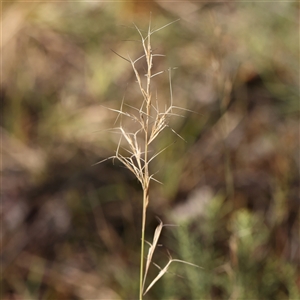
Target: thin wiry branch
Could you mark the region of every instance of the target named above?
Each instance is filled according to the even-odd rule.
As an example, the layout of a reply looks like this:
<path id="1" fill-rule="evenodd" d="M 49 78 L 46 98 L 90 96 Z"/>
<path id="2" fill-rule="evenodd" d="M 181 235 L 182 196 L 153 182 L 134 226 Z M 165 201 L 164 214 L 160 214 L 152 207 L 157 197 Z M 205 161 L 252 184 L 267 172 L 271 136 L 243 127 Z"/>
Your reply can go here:
<path id="1" fill-rule="evenodd" d="M 159 31 L 172 24 L 179 21 L 180 19 L 181 18 L 177 19 L 159 28 L 155 30 L 154 30 L 150 33 L 149 38 L 150 36 L 151 35 L 156 32 Z"/>
<path id="2" fill-rule="evenodd" d="M 114 50 L 110 49 L 111 51 L 121 58 L 129 62 L 130 62 L 130 61 L 116 52 Z"/>

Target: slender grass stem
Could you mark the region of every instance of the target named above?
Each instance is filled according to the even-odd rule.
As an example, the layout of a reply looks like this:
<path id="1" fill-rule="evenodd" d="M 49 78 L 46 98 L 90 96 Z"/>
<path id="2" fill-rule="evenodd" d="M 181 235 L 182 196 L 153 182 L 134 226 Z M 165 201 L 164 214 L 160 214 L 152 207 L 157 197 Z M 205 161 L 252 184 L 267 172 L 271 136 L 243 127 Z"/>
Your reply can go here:
<path id="1" fill-rule="evenodd" d="M 141 93 L 143 98 L 140 107 L 134 107 L 128 106 L 139 112 L 139 117 L 134 114 L 123 111 L 124 100 L 122 102 L 120 110 L 111 110 L 118 112 L 117 121 L 120 116 L 120 125 L 117 129 L 120 131 L 121 137 L 117 148 L 116 155 L 110 158 L 117 159 L 131 171 L 141 183 L 143 191 L 142 213 L 141 238 L 140 267 L 139 290 L 139 300 L 142 300 L 144 295 L 167 270 L 170 263 L 177 260 L 171 259 L 166 267 L 162 269 L 158 276 L 150 285 L 145 292 L 144 290 L 147 275 L 154 251 L 163 225 L 162 221 L 155 232 L 153 243 L 149 248 L 146 265 L 144 262 L 145 250 L 145 234 L 147 213 L 147 209 L 149 201 L 149 193 L 151 180 L 157 181 L 149 171 L 149 165 L 152 160 L 165 149 L 159 151 L 153 155 L 149 154 L 149 146 L 153 141 L 168 125 L 168 117 L 175 115 L 171 110 L 178 107 L 173 106 L 173 97 L 171 89 L 171 105 L 162 112 L 151 104 L 151 85 L 152 71 L 153 57 L 163 55 L 152 53 L 151 42 L 151 35 L 155 32 L 174 22 L 172 22 L 155 31 L 151 31 L 151 17 L 150 19 L 147 36 L 144 37 L 138 27 L 134 24 L 140 36 L 144 54 L 134 61 L 129 57 L 127 59 L 116 53 L 119 56 L 131 64 Z M 125 127 L 122 126 L 122 119 L 123 115 L 139 123 L 139 128 L 133 133 L 127 132 Z M 142 79 L 141 75 L 136 66 L 136 62 L 144 57 L 147 65 L 146 82 Z M 122 140 L 128 145 L 125 149 L 130 155 L 124 157 L 120 152 Z M 154 75 L 162 74 L 162 70 Z M 144 135 L 141 138 L 140 134 Z"/>
<path id="2" fill-rule="evenodd" d="M 142 300 L 143 296 L 144 278 L 144 254 L 145 234 L 146 214 L 149 201 L 149 187 L 150 183 L 149 166 L 148 150 L 149 140 L 149 118 L 151 114 L 151 79 L 152 59 L 151 40 L 150 42 L 151 32 L 151 22 L 150 20 L 149 25 L 147 39 L 147 47 L 145 44 L 145 40 L 146 39 L 142 38 L 143 48 L 144 48 L 147 65 L 147 78 L 146 89 L 144 95 L 146 102 L 146 119 L 144 125 L 144 146 L 145 150 L 144 157 L 144 167 L 145 165 L 143 176 L 143 200 L 142 223 L 141 251 L 140 270 L 140 284 L 139 299 Z"/>
<path id="3" fill-rule="evenodd" d="M 144 190 L 143 197 L 143 205 L 142 220 L 142 224 L 141 251 L 140 270 L 140 280 L 139 295 L 139 299 L 142 300 L 143 296 L 144 270 L 144 256 L 145 234 L 146 214 L 147 208 L 147 204 L 149 200 L 149 196 L 148 189 L 146 190 Z"/>

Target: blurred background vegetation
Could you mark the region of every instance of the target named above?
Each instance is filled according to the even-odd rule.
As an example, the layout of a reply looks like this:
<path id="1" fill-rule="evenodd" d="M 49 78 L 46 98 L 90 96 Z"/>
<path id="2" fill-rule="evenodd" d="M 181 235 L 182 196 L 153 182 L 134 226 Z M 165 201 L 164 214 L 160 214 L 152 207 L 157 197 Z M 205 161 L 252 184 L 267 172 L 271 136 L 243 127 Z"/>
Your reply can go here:
<path id="1" fill-rule="evenodd" d="M 2 106 L 1 131 L 2 163 L 1 167 L 2 193 L 2 299 L 137 299 L 138 291 L 141 203 L 141 189 L 136 179 L 125 169 L 111 161 L 92 166 L 115 153 L 118 136 L 108 130 L 114 126 L 116 114 L 107 108 L 119 109 L 123 97 L 126 104 L 133 105 L 141 100 L 130 64 L 116 55 L 113 51 L 125 57 L 137 58 L 143 52 L 133 22 L 142 30 L 147 29 L 151 10 L 153 27 L 158 28 L 179 18 L 177 22 L 153 35 L 153 52 L 167 55 L 154 61 L 154 72 L 177 66 L 172 75 L 174 104 L 189 109 L 183 112 L 184 118 L 174 118 L 170 124 L 187 142 L 180 139 L 169 129 L 156 141 L 157 150 L 175 142 L 152 163 L 151 168 L 163 185 L 152 184 L 147 227 L 147 240 L 151 240 L 159 216 L 165 223 L 179 225 L 164 229 L 154 260 L 162 267 L 168 260 L 168 252 L 175 258 L 187 260 L 205 268 L 199 269 L 174 263 L 169 271 L 144 299 L 300 299 L 299 243 L 299 6 L 297 2 L 268 2 L 260 3 L 168 2 L 155 0 L 110 3 L 98 2 L 65 2 L 25 3 L 12 1 L 2 4 L 2 71 L 1 84 Z M 155 77 L 153 91 L 162 105 L 170 100 L 168 72 Z M 153 266 L 149 276 L 153 278 L 158 270 Z"/>

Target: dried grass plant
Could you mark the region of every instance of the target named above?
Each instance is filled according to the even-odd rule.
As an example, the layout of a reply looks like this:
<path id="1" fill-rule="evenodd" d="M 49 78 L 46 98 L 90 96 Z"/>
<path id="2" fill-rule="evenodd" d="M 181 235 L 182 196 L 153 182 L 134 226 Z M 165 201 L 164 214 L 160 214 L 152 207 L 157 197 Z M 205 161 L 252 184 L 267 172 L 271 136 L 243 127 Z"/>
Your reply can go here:
<path id="1" fill-rule="evenodd" d="M 146 36 L 143 36 L 142 31 L 134 24 L 135 27 L 140 37 L 144 54 L 134 60 L 130 57 L 126 58 L 116 53 L 119 56 L 130 63 L 133 70 L 142 96 L 141 105 L 138 107 L 133 107 L 129 105 L 124 105 L 124 100 L 123 98 L 120 110 L 110 109 L 118 114 L 116 122 L 120 119 L 120 126 L 114 129 L 120 134 L 120 138 L 115 155 L 112 156 L 98 163 L 100 163 L 109 159 L 117 159 L 129 170 L 133 173 L 140 183 L 143 190 L 141 241 L 140 266 L 139 291 L 139 299 L 141 300 L 154 284 L 167 272 L 169 267 L 172 262 L 180 262 L 195 266 L 195 265 L 181 260 L 170 258 L 166 266 L 162 268 L 153 263 L 152 258 L 164 224 L 160 222 L 155 231 L 152 244 L 148 243 L 150 245 L 145 265 L 144 261 L 145 247 L 145 229 L 147 208 L 149 203 L 150 187 L 151 181 L 159 182 L 149 170 L 150 163 L 161 153 L 167 148 L 161 149 L 151 155 L 150 146 L 163 130 L 168 128 L 180 138 L 183 138 L 173 130 L 169 125 L 169 121 L 172 116 L 180 116 L 176 111 L 185 109 L 175 106 L 173 102 L 171 75 L 172 68 L 168 69 L 169 74 L 170 96 L 170 104 L 162 111 L 159 107 L 157 97 L 154 105 L 152 94 L 151 80 L 155 77 L 167 71 L 165 70 L 152 74 L 153 60 L 156 57 L 165 55 L 153 53 L 151 45 L 151 38 L 153 34 L 179 20 L 170 23 L 157 29 L 151 29 L 151 18 Z M 151 262 L 160 269 L 159 273 L 151 282 L 146 289 L 145 285 L 147 275 Z M 135 132 L 127 132 L 122 125 L 122 117 L 129 118 L 139 126 Z M 138 70 L 135 64 L 144 59 L 146 63 L 146 69 L 145 80 Z M 124 106 L 130 107 L 136 113 L 130 113 L 124 110 Z M 129 155 L 125 156 L 119 152 L 122 147 Z"/>

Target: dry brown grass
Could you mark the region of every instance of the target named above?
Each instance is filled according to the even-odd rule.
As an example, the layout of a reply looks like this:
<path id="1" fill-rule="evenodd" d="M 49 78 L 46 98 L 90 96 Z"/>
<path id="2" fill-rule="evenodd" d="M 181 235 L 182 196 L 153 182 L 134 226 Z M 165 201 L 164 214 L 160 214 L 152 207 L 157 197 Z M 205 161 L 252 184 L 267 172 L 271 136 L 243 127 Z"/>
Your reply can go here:
<path id="1" fill-rule="evenodd" d="M 130 63 L 135 75 L 142 98 L 140 107 L 133 107 L 129 105 L 124 105 L 124 98 L 122 101 L 120 109 L 109 109 L 119 114 L 115 123 L 119 121 L 120 125 L 113 130 L 121 134 L 115 155 L 104 160 L 113 159 L 118 159 L 126 168 L 132 172 L 141 184 L 143 191 L 143 201 L 141 243 L 140 270 L 139 299 L 141 299 L 160 278 L 167 272 L 169 267 L 172 262 L 180 262 L 195 266 L 196 265 L 180 260 L 171 258 L 164 268 L 157 267 L 161 270 L 145 290 L 145 283 L 148 272 L 157 243 L 164 225 L 161 220 L 155 231 L 152 244 L 149 243 L 150 247 L 148 251 L 146 266 L 144 266 L 145 238 L 145 229 L 147 208 L 149 203 L 149 194 L 151 181 L 159 182 L 149 170 L 149 165 L 158 155 L 164 151 L 167 147 L 154 152 L 150 151 L 150 146 L 163 130 L 169 128 L 175 134 L 182 139 L 184 139 L 169 126 L 169 121 L 172 116 L 182 116 L 175 111 L 186 110 L 174 105 L 173 101 L 171 77 L 171 68 L 152 74 L 153 60 L 156 57 L 165 55 L 153 53 L 151 45 L 151 36 L 156 32 L 172 24 L 178 20 L 174 21 L 154 30 L 151 29 L 151 20 L 150 20 L 147 34 L 144 36 L 139 28 L 134 24 L 137 31 L 140 36 L 144 54 L 134 60 L 129 56 L 126 58 L 116 53 L 119 56 Z M 153 101 L 151 81 L 153 77 L 157 76 L 169 71 L 170 97 L 169 105 L 163 110 L 160 109 L 157 98 L 154 105 Z M 138 125 L 134 132 L 127 132 L 122 123 L 123 117 L 129 118 Z M 145 81 L 135 65 L 141 60 L 145 60 L 146 64 L 146 68 Z M 124 110 L 124 106 L 130 107 L 135 113 L 131 113 Z M 120 151 L 121 148 L 130 154 L 125 157 Z"/>

